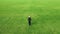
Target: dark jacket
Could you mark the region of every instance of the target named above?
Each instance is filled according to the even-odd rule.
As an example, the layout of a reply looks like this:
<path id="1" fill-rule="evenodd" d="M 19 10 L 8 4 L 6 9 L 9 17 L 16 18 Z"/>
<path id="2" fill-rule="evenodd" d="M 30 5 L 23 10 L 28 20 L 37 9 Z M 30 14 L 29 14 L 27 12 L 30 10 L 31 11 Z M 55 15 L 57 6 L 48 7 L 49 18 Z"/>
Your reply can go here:
<path id="1" fill-rule="evenodd" d="M 31 21 L 31 17 L 28 17 L 28 21 Z"/>

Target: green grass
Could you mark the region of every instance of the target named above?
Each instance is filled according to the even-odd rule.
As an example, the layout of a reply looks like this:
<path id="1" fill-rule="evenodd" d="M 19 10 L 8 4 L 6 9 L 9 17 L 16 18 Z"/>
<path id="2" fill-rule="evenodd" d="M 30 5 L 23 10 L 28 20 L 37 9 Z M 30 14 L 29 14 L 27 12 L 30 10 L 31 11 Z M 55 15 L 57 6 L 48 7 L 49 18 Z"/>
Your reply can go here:
<path id="1" fill-rule="evenodd" d="M 60 34 L 60 0 L 0 0 L 0 34 Z M 30 27 L 28 24 L 27 19 L 29 15 L 32 17 L 32 24 Z"/>

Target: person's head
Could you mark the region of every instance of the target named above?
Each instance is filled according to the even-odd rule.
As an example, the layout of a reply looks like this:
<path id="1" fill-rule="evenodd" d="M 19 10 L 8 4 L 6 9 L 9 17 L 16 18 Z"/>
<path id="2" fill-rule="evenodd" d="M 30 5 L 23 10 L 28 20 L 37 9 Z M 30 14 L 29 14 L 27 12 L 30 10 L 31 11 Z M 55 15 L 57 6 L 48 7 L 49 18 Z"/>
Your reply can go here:
<path id="1" fill-rule="evenodd" d="M 27 16 L 30 17 L 32 16 Z"/>

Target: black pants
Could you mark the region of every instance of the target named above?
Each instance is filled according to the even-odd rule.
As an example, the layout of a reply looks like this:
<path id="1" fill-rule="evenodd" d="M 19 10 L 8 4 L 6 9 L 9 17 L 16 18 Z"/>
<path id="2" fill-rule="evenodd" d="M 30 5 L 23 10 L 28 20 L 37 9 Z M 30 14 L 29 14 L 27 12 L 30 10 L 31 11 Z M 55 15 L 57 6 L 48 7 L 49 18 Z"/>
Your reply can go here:
<path id="1" fill-rule="evenodd" d="M 31 21 L 29 21 L 29 25 L 31 25 Z"/>

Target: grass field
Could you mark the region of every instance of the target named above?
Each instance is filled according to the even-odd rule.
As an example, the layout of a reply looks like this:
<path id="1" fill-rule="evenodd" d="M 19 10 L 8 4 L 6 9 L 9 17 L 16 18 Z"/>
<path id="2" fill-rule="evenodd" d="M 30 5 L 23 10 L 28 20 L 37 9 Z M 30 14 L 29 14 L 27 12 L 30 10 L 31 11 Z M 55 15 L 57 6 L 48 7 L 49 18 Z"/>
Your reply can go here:
<path id="1" fill-rule="evenodd" d="M 0 34 L 60 34 L 60 0 L 0 0 Z M 30 26 L 28 25 L 27 18 L 29 15 L 32 17 L 32 25 Z"/>

